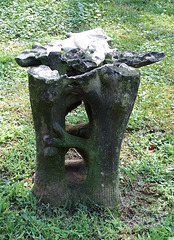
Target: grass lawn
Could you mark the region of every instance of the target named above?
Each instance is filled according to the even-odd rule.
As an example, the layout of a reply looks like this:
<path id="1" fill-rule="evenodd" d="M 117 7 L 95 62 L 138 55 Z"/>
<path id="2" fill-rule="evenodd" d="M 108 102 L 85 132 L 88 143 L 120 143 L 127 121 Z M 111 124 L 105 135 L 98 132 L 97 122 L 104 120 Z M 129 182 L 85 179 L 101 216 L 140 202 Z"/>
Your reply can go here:
<path id="1" fill-rule="evenodd" d="M 88 0 L 0 0 L 0 107 L 1 111 L 0 120 L 0 169 L 1 177 L 0 194 L 1 198 L 0 205 L 0 238 L 4 240 L 9 239 L 106 239 L 128 240 L 141 239 L 166 240 L 174 238 L 174 89 L 173 85 L 174 73 L 174 5 L 172 0 Z M 35 137 L 29 99 L 27 70 L 18 66 L 14 59 L 20 52 L 30 47 L 34 41 L 43 44 L 58 38 L 64 38 L 66 32 L 77 32 L 101 26 L 113 40 L 113 48 L 116 47 L 121 51 L 133 50 L 138 52 L 163 51 L 166 56 L 161 62 L 141 68 L 141 82 L 135 106 L 130 118 L 122 146 L 120 168 L 120 203 L 118 208 L 114 210 L 105 209 L 95 206 L 91 209 L 79 203 L 71 210 L 64 208 L 52 208 L 48 205 L 38 205 L 37 200 L 31 193 L 32 179 L 35 169 L 36 150 L 35 145 Z M 78 109 L 76 113 L 69 115 L 66 120 L 74 124 L 79 118 L 83 121 L 86 117 L 83 109 Z"/>

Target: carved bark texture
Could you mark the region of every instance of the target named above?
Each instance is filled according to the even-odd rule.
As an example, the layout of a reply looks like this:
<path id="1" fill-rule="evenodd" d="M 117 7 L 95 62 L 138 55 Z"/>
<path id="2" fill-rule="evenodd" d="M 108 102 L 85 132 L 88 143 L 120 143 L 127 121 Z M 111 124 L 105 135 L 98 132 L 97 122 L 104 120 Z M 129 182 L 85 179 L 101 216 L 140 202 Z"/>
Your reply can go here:
<path id="1" fill-rule="evenodd" d="M 51 203 L 52 205 L 63 204 L 70 200 L 72 202 L 77 201 L 94 202 L 98 204 L 110 207 L 116 206 L 119 192 L 118 185 L 118 169 L 121 144 L 125 129 L 137 94 L 139 83 L 139 71 L 124 64 L 117 66 L 110 64 L 101 67 L 79 76 L 73 77 L 59 77 L 58 72 L 52 70 L 48 67 L 42 65 L 38 67 L 32 67 L 29 71 L 29 83 L 31 103 L 36 133 L 37 153 L 37 166 L 34 187 L 34 194 L 40 197 L 42 201 Z M 84 158 L 88 165 L 88 171 L 86 180 L 84 184 L 71 187 L 67 185 L 65 177 L 65 155 L 69 148 L 76 148 Z M 87 112 L 89 119 L 89 123 L 78 128 L 79 131 L 73 131 L 73 127 L 66 131 L 65 124 L 65 117 L 68 111 L 78 104 L 82 99 L 85 103 Z M 79 133 L 81 128 L 86 129 L 81 136 Z"/>

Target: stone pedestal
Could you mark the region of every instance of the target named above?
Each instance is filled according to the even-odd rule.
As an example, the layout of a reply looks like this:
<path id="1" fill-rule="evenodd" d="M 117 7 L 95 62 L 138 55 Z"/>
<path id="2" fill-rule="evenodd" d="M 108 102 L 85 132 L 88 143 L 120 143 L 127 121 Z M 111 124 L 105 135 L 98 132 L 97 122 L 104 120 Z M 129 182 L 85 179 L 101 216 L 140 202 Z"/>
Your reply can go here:
<path id="1" fill-rule="evenodd" d="M 118 201 L 119 190 L 118 171 L 121 144 L 128 120 L 132 110 L 137 95 L 140 79 L 140 74 L 136 67 L 148 64 L 159 60 L 164 57 L 162 53 L 135 53 L 131 51 L 126 53 L 120 53 L 115 49 L 111 49 L 109 44 L 111 39 L 106 36 L 102 29 L 96 29 L 85 32 L 74 34 L 70 34 L 68 39 L 62 40 L 58 40 L 44 46 L 35 43 L 32 50 L 27 50 L 20 54 L 16 59 L 17 63 L 23 66 L 32 66 L 28 72 L 30 96 L 34 125 L 36 133 L 37 161 L 33 192 L 39 197 L 41 201 L 56 206 L 79 201 L 86 203 L 94 203 L 108 207 L 115 207 Z M 75 126 L 70 124 L 65 125 L 65 118 L 67 114 L 81 104 L 83 100 L 89 121 L 88 123 L 80 123 Z M 65 156 L 70 148 L 75 148 L 83 158 L 83 162 L 78 162 L 65 161 Z M 77 178 L 72 177 L 73 171 L 76 171 Z"/>

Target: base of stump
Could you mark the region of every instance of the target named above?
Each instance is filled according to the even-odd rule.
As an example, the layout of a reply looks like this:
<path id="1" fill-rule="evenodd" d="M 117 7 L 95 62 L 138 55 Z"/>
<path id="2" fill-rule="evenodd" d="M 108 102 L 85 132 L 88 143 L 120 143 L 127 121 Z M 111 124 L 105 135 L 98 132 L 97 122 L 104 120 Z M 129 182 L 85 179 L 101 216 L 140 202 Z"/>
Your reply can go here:
<path id="1" fill-rule="evenodd" d="M 82 160 L 67 160 L 65 165 L 66 173 L 66 182 L 62 183 L 52 183 L 48 184 L 45 188 L 39 186 L 39 183 L 35 182 L 33 190 L 34 195 L 38 197 L 40 202 L 45 204 L 49 203 L 52 206 L 58 207 L 63 206 L 71 207 L 80 202 L 81 203 L 89 206 L 94 205 L 98 205 L 111 208 L 116 208 L 119 200 L 118 175 L 106 177 L 92 187 L 88 187 L 86 180 L 88 167 Z"/>

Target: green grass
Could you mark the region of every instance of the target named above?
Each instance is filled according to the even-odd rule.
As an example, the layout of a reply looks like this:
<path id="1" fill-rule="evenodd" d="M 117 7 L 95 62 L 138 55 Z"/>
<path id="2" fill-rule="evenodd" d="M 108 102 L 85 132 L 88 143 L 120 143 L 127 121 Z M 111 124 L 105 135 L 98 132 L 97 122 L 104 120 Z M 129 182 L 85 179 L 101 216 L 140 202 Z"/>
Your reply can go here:
<path id="1" fill-rule="evenodd" d="M 173 2 L 169 0 L 109 0 L 102 0 L 98 1 L 90 0 L 36 0 L 0 0 L 0 7 L 0 105 L 1 109 L 0 122 L 0 167 L 1 177 L 0 194 L 1 198 L 0 205 L 0 239 L 12 239 L 138 239 L 167 240 L 174 235 L 174 214 L 173 210 L 174 202 L 174 130 L 173 126 L 174 118 L 174 93 L 173 89 L 174 67 L 174 18 L 173 14 L 174 8 Z M 166 58 L 157 64 L 141 68 L 141 82 L 137 99 L 129 121 L 122 146 L 120 168 L 120 188 L 121 192 L 119 208 L 112 211 L 95 206 L 91 209 L 78 203 L 73 209 L 63 208 L 52 208 L 48 205 L 40 205 L 31 192 L 32 182 L 35 166 L 36 151 L 35 146 L 35 137 L 32 120 L 29 98 L 27 74 L 27 69 L 23 69 L 16 64 L 14 59 L 19 53 L 27 48 L 31 48 L 33 42 L 38 41 L 43 44 L 57 38 L 64 38 L 66 32 L 73 32 L 85 30 L 101 26 L 113 39 L 113 47 L 117 47 L 121 51 L 164 51 Z M 80 107 L 72 114 L 68 115 L 66 120 L 74 124 L 82 120 L 86 121 L 87 117 L 83 107 Z"/>

